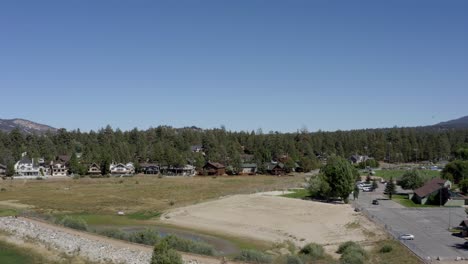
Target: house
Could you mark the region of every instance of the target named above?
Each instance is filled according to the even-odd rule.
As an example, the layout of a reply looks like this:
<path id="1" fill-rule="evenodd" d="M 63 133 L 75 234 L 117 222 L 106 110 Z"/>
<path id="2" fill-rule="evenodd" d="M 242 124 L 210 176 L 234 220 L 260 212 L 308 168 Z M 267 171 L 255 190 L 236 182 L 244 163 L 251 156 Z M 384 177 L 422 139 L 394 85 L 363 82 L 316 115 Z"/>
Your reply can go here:
<path id="1" fill-rule="evenodd" d="M 135 169 L 133 163 L 129 163 L 125 164 L 121 163 L 112 163 L 110 166 L 110 173 L 113 175 L 132 175 L 135 173 Z"/>
<path id="2" fill-rule="evenodd" d="M 1 164 L 0 165 L 0 176 L 6 176 L 6 171 L 7 169 L 5 165 Z"/>
<path id="3" fill-rule="evenodd" d="M 285 166 L 283 163 L 279 162 L 272 162 L 264 164 L 266 172 L 272 175 L 283 175 L 286 173 Z"/>
<path id="4" fill-rule="evenodd" d="M 364 162 L 365 162 L 370 159 L 373 159 L 367 156 L 357 155 L 352 155 L 348 160 L 353 164 L 358 164 Z"/>
<path id="5" fill-rule="evenodd" d="M 204 151 L 203 150 L 203 146 L 201 145 L 192 145 L 191 147 L 191 151 L 196 153 Z"/>
<path id="6" fill-rule="evenodd" d="M 239 174 L 244 175 L 255 175 L 257 172 L 257 164 L 255 163 L 244 163 L 242 164 L 241 165 L 241 170 Z"/>
<path id="7" fill-rule="evenodd" d="M 462 237 L 468 237 L 468 220 L 463 220 L 460 224 L 459 226 L 462 231 L 461 233 Z"/>
<path id="8" fill-rule="evenodd" d="M 64 162 L 58 161 L 54 162 L 51 162 L 50 168 L 51 176 L 67 176 L 68 174 L 68 169 Z"/>
<path id="9" fill-rule="evenodd" d="M 184 166 L 160 166 L 160 172 L 162 175 L 171 176 L 195 176 L 196 174 L 195 166 L 191 165 L 186 165 Z"/>
<path id="10" fill-rule="evenodd" d="M 247 154 L 241 154 L 240 157 L 241 161 L 245 163 L 248 163 L 253 161 L 255 157 L 253 156 L 255 155 Z"/>
<path id="11" fill-rule="evenodd" d="M 438 178 L 434 178 L 423 186 L 415 190 L 413 195 L 409 198 L 417 204 L 441 204 L 443 205 L 447 203 L 450 198 L 450 191 L 452 184 L 449 180 L 446 180 Z"/>
<path id="12" fill-rule="evenodd" d="M 224 165 L 220 163 L 208 161 L 203 168 L 203 173 L 206 175 L 216 175 L 220 176 L 226 174 L 226 169 Z"/>
<path id="13" fill-rule="evenodd" d="M 64 164 L 68 165 L 70 164 L 68 164 L 71 158 L 71 156 L 67 155 L 59 155 L 58 157 L 57 155 L 56 161 L 60 162 Z"/>
<path id="14" fill-rule="evenodd" d="M 155 164 L 147 163 L 141 163 L 140 166 L 140 172 L 144 173 L 145 174 L 159 174 L 160 170 L 159 165 Z"/>
<path id="15" fill-rule="evenodd" d="M 14 166 L 15 172 L 16 175 L 21 176 L 41 176 L 39 164 L 32 159 L 28 158 L 24 152 L 22 159 L 17 162 Z"/>
<path id="16" fill-rule="evenodd" d="M 93 163 L 89 166 L 88 171 L 88 175 L 95 175 L 97 176 L 102 174 L 101 169 L 99 165 L 95 163 Z"/>

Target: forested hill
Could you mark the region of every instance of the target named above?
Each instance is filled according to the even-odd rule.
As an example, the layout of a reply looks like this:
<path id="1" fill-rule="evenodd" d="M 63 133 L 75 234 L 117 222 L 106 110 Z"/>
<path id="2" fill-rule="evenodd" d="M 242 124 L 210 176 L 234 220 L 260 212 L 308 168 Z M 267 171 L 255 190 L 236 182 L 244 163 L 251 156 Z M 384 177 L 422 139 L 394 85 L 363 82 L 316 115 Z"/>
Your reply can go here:
<path id="1" fill-rule="evenodd" d="M 353 154 L 369 155 L 379 160 L 387 160 L 391 162 L 402 162 L 447 159 L 459 148 L 468 146 L 468 129 L 439 129 L 405 128 L 377 129 L 310 133 L 305 131 L 294 133 L 231 132 L 223 129 L 202 130 L 197 128 L 187 128 L 177 129 L 163 126 L 142 131 L 136 130 L 126 131 L 114 130 L 109 126 L 96 132 L 83 133 L 79 131 L 68 132 L 61 128 L 55 133 L 46 133 L 42 135 L 25 134 L 16 129 L 9 133 L 0 132 L 0 163 L 6 164 L 18 160 L 22 152 L 27 152 L 33 157 L 43 157 L 50 161 L 57 155 L 82 153 L 82 163 L 117 161 L 152 162 L 162 164 L 183 165 L 190 161 L 199 167 L 206 160 L 215 161 L 235 166 L 247 157 L 260 165 L 273 159 L 287 156 L 294 161 L 299 161 L 303 164 L 317 164 L 318 158 L 334 154 L 347 157 Z M 193 145 L 203 145 L 203 153 L 190 151 Z"/>
<path id="2" fill-rule="evenodd" d="M 464 117 L 448 121 L 439 123 L 435 125 L 435 127 L 446 128 L 468 128 L 468 116 L 464 116 Z"/>

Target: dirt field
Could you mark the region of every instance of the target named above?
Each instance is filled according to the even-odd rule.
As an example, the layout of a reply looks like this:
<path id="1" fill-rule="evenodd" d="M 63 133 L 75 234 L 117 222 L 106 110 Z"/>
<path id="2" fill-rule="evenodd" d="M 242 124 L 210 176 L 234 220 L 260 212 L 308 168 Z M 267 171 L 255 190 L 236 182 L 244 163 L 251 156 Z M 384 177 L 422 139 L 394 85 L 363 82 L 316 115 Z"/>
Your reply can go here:
<path id="1" fill-rule="evenodd" d="M 137 212 L 161 212 L 169 208 L 189 205 L 231 194 L 250 193 L 296 187 L 305 181 L 303 176 L 290 177 L 259 176 L 229 177 L 175 177 L 159 178 L 155 176 L 137 176 L 129 178 L 107 178 L 95 179 L 85 178 L 75 180 L 71 179 L 23 180 L 0 180 L 0 186 L 5 190 L 0 193 L 0 207 L 12 208 L 26 208 L 33 207 L 38 210 L 48 211 L 56 213 L 64 212 L 71 213 L 77 213 L 114 214 L 118 211 L 124 211 L 128 213 Z"/>
<path id="2" fill-rule="evenodd" d="M 331 204 L 259 194 L 235 195 L 221 199 L 170 210 L 161 217 L 164 222 L 184 227 L 268 241 L 279 242 L 287 240 L 293 241 L 297 246 L 302 246 L 310 242 L 314 242 L 333 248 L 337 244 L 349 240 L 365 242 L 377 241 L 386 236 L 376 226 L 360 214 L 355 213 L 350 205 L 338 204 Z"/>

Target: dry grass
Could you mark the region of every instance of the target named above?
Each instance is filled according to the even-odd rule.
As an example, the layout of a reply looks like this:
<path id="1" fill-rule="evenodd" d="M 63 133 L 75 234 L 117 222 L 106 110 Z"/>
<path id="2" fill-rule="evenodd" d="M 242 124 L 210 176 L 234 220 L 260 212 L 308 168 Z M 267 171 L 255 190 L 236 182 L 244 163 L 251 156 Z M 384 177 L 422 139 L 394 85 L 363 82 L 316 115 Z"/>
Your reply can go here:
<path id="1" fill-rule="evenodd" d="M 128 178 L 112 178 L 94 179 L 86 178 L 75 180 L 70 179 L 64 180 L 49 180 L 41 181 L 33 180 L 27 181 L 17 180 L 0 182 L 0 186 L 7 190 L 0 193 L 0 201 L 13 200 L 18 204 L 33 205 L 35 209 L 55 213 L 65 212 L 70 213 L 96 213 L 100 214 L 113 213 L 122 210 L 128 213 L 146 211 L 162 211 L 169 208 L 193 204 L 227 195 L 243 193 L 249 193 L 295 187 L 304 181 L 302 176 L 288 177 L 259 176 L 233 177 L 225 177 L 163 178 L 139 176 Z"/>

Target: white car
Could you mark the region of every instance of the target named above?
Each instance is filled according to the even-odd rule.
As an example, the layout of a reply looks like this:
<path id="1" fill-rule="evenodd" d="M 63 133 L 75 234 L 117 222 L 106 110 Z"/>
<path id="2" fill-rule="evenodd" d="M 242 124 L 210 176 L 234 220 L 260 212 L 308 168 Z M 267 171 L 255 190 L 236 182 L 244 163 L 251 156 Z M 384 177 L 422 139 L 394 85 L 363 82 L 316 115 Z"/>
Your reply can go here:
<path id="1" fill-rule="evenodd" d="M 400 235 L 399 239 L 402 240 L 414 240 L 415 238 L 415 236 L 411 234 L 402 234 L 404 235 Z"/>
<path id="2" fill-rule="evenodd" d="M 369 187 L 364 187 L 361 189 L 365 192 L 370 192 L 372 189 Z"/>

